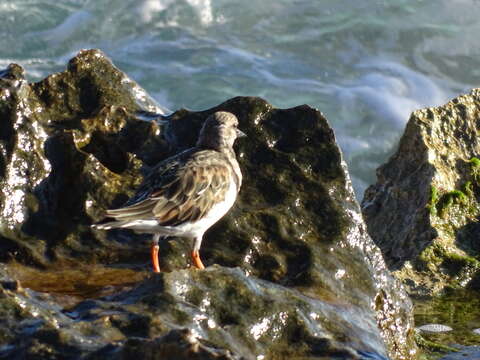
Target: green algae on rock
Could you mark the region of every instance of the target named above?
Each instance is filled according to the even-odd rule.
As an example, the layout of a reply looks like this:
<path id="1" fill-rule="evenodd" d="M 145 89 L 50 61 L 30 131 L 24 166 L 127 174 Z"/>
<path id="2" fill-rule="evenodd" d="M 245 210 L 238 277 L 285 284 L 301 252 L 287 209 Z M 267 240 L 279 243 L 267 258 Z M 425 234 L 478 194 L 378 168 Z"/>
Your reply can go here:
<path id="1" fill-rule="evenodd" d="M 167 116 L 98 50 L 83 51 L 70 61 L 67 70 L 28 85 L 19 66 L 12 66 L 5 72 L 0 107 L 2 117 L 0 137 L 0 181 L 5 190 L 0 200 L 1 217 L 0 231 L 3 262 L 13 258 L 16 262 L 45 271 L 45 279 L 59 278 L 64 268 L 65 281 L 74 283 L 62 294 L 43 294 L 41 285 L 30 285 L 33 290 L 3 292 L 8 305 L 0 314 L 8 317 L 7 326 L 14 330 L 1 345 L 0 356 L 25 357 L 50 353 L 52 358 L 100 358 L 108 356 L 121 358 L 145 345 L 144 357 L 176 349 L 173 339 L 178 339 L 178 353 L 201 354 L 198 358 L 277 358 L 281 355 L 357 359 L 366 353 L 398 360 L 415 358 L 411 304 L 400 284 L 388 272 L 378 249 L 366 233 L 342 157 L 331 128 L 320 112 L 305 105 L 289 109 L 276 109 L 260 98 L 237 97 L 206 111 L 193 112 L 183 109 Z M 108 233 L 93 231 L 88 225 L 101 218 L 103 209 L 121 205 L 140 182 L 143 174 L 158 161 L 193 145 L 203 121 L 218 109 L 233 112 L 239 119 L 241 128 L 250 138 L 239 142 L 237 153 L 245 178 L 239 199 L 230 213 L 207 232 L 202 249 L 207 269 L 204 273 L 191 270 L 182 247 L 190 245 L 179 239 L 161 242 L 162 267 L 169 272 L 145 280 L 129 274 L 139 284 L 132 289 L 108 290 L 94 296 L 91 290 L 106 284 L 94 278 L 110 272 L 98 270 L 88 278 L 68 269 L 80 263 L 95 270 L 99 263 L 120 269 L 142 267 L 148 258 L 147 237 L 120 230 Z M 74 304 L 58 296 L 82 296 L 74 289 L 85 289 L 84 300 Z M 33 310 L 23 314 L 18 304 L 27 304 Z"/>
<path id="2" fill-rule="evenodd" d="M 478 221 L 480 214 L 480 186 L 479 179 L 480 159 L 480 144 L 478 140 L 480 108 L 480 90 L 475 89 L 468 95 L 461 96 L 440 107 L 415 111 L 411 116 L 397 151 L 386 164 L 377 170 L 378 182 L 367 190 L 361 206 L 370 235 L 382 250 L 388 265 L 407 286 L 412 295 L 429 295 L 437 293 L 448 287 L 461 288 L 474 286 L 473 280 L 480 272 L 480 247 L 478 243 L 480 228 Z"/>

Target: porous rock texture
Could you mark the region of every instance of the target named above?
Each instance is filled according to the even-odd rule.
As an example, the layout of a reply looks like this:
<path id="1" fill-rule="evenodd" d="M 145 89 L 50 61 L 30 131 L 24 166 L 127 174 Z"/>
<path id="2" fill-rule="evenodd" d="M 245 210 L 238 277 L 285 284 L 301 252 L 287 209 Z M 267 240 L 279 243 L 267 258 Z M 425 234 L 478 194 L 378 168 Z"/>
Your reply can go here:
<path id="1" fill-rule="evenodd" d="M 397 151 L 388 162 L 377 169 L 377 183 L 367 189 L 362 204 L 362 211 L 370 234 L 383 253 L 387 264 L 406 285 L 410 294 L 417 296 L 434 295 L 448 288 L 463 288 L 480 289 L 480 226 L 478 221 L 480 212 L 480 141 L 478 136 L 480 129 L 480 89 L 475 89 L 470 94 L 457 97 L 443 106 L 415 111 L 409 120 Z"/>
<path id="2" fill-rule="evenodd" d="M 378 249 L 366 233 L 342 157 L 329 124 L 320 112 L 305 105 L 290 109 L 276 109 L 260 98 L 236 97 L 212 109 L 196 112 L 181 110 L 165 116 L 143 90 L 120 71 L 98 50 L 83 51 L 69 62 L 67 70 L 30 85 L 24 80 L 22 67 L 11 65 L 2 75 L 0 95 L 0 213 L 1 280 L 0 295 L 0 358 L 99 359 L 147 358 L 204 359 L 276 359 L 288 357 L 343 359 L 415 359 L 411 303 L 400 285 L 387 270 Z M 162 159 L 194 145 L 203 120 L 217 110 L 232 111 L 239 119 L 241 129 L 249 135 L 247 140 L 238 140 L 237 153 L 245 179 L 238 200 L 229 214 L 207 232 L 200 253 L 207 268 L 204 272 L 191 268 L 187 254 L 191 244 L 183 239 L 169 239 L 160 243 L 162 274 L 150 274 L 148 256 L 148 236 L 135 234 L 128 230 L 96 231 L 89 226 L 102 218 L 104 209 L 121 205 L 133 192 L 148 169 Z"/>

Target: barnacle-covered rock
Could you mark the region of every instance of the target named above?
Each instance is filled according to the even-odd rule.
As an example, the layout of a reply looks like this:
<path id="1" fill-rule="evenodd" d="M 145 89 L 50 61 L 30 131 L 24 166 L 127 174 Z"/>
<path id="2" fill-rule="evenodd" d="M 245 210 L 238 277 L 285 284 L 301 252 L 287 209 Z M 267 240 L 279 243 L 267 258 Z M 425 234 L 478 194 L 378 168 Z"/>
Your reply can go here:
<path id="1" fill-rule="evenodd" d="M 480 131 L 480 89 L 475 89 L 470 94 L 457 97 L 443 106 L 415 111 L 411 116 L 396 152 L 389 161 L 377 170 L 377 183 L 367 189 L 362 205 L 362 210 L 370 234 L 383 253 L 387 264 L 406 285 L 412 295 L 432 295 L 440 292 L 447 287 L 480 289 L 477 280 L 480 276 L 480 226 L 478 222 L 480 211 L 480 143 L 478 135 Z"/>

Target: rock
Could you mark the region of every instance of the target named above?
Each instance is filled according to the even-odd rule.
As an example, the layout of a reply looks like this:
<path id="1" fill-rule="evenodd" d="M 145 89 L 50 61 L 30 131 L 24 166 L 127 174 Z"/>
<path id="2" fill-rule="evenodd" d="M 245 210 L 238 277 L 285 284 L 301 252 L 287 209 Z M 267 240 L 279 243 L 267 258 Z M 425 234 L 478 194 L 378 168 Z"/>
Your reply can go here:
<path id="1" fill-rule="evenodd" d="M 164 336 L 152 340 L 141 338 L 129 338 L 123 345 L 108 345 L 88 356 L 89 360 L 100 359 L 127 359 L 131 358 L 148 359 L 200 360 L 205 359 L 231 360 L 240 359 L 238 356 L 234 356 L 230 351 L 222 349 L 210 347 L 202 344 L 191 330 L 184 329 L 182 330 L 172 330 Z"/>
<path id="2" fill-rule="evenodd" d="M 397 151 L 388 162 L 377 170 L 377 183 L 367 189 L 362 204 L 362 211 L 370 234 L 375 242 L 381 249 L 388 266 L 407 286 L 411 295 L 431 295 L 439 292 L 446 287 L 460 288 L 467 287 L 479 273 L 480 267 L 479 257 L 480 251 L 479 241 L 480 227 L 477 220 L 480 213 L 480 169 L 480 142 L 478 136 L 480 128 L 480 90 L 473 90 L 471 94 L 458 97 L 443 106 L 415 111 L 408 122 Z"/>
<path id="3" fill-rule="evenodd" d="M 162 357 L 175 352 L 184 358 L 265 359 L 281 356 L 357 359 L 413 359 L 416 353 L 410 302 L 399 282 L 390 275 L 379 251 L 366 232 L 342 157 L 329 124 L 320 112 L 305 105 L 290 109 L 276 109 L 260 98 L 236 97 L 214 108 L 198 112 L 180 110 L 168 116 L 98 50 L 83 51 L 71 60 L 67 70 L 30 85 L 24 80 L 22 68 L 12 64 L 3 74 L 0 109 L 0 181 L 4 191 L 0 199 L 1 261 L 9 263 L 0 273 L 8 274 L 0 308 L 0 358 L 89 358 Z M 191 244 L 179 238 L 161 242 L 161 267 L 168 272 L 156 275 L 141 271 L 148 261 L 148 237 L 123 230 L 105 232 L 92 230 L 90 224 L 100 219 L 105 208 L 119 206 L 129 197 L 151 165 L 194 144 L 203 121 L 218 109 L 235 113 L 249 138 L 238 142 L 237 152 L 245 179 L 238 201 L 229 214 L 205 234 L 201 255 L 207 271 L 192 270 L 185 254 Z"/>

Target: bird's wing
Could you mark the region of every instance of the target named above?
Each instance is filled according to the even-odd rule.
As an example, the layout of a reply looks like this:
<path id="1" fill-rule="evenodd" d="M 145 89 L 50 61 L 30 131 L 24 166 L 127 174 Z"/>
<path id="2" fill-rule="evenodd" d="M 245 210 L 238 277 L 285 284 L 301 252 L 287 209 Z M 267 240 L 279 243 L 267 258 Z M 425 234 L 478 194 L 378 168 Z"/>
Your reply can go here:
<path id="1" fill-rule="evenodd" d="M 137 201 L 127 201 L 127 206 L 117 209 L 107 210 L 107 216 L 120 220 L 156 219 L 162 226 L 172 226 L 191 221 L 195 221 L 202 218 L 215 204 L 224 200 L 231 183 L 231 169 L 229 163 L 217 151 L 205 150 L 189 155 L 187 161 L 171 161 L 155 168 L 151 174 L 147 177 L 137 193 L 132 199 Z"/>

